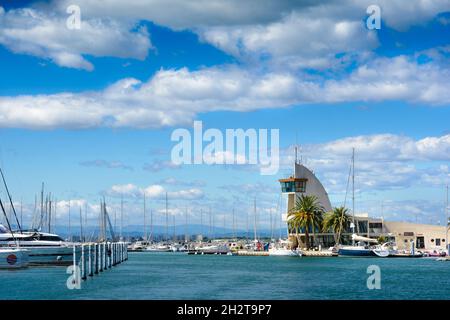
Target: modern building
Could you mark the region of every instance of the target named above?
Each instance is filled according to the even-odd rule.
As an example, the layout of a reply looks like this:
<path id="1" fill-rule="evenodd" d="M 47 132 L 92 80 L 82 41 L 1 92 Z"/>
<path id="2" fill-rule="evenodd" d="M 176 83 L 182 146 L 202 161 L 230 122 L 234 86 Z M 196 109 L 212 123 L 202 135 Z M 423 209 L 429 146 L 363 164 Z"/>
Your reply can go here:
<path id="1" fill-rule="evenodd" d="M 446 226 L 418 224 L 403 222 L 385 221 L 381 218 L 372 218 L 367 214 L 354 214 L 354 232 L 358 235 L 377 239 L 382 236 L 387 240 L 396 243 L 399 250 L 409 250 L 411 241 L 414 241 L 416 249 L 429 250 L 445 250 L 446 246 Z M 286 213 L 282 215 L 283 221 L 287 223 L 287 213 L 291 211 L 300 195 L 315 195 L 320 203 L 324 208 L 326 212 L 331 211 L 332 207 L 326 190 L 322 184 L 312 171 L 302 164 L 296 162 L 294 168 L 294 174 L 287 178 L 279 180 L 282 193 L 287 195 Z M 332 231 L 324 232 L 321 230 L 309 230 L 309 243 L 317 247 L 327 248 L 335 245 L 335 236 Z M 288 225 L 288 233 L 290 237 L 298 237 L 300 242 L 299 246 L 303 248 L 305 243 L 305 230 L 300 229 L 296 230 L 292 228 Z M 341 244 L 350 244 L 353 231 L 352 225 L 343 226 Z"/>

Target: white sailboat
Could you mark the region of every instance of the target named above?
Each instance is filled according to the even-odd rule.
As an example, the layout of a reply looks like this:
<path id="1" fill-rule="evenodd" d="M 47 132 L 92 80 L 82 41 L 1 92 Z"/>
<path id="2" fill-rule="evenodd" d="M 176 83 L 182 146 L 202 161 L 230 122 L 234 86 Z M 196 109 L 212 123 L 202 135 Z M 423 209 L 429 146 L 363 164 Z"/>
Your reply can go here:
<path id="1" fill-rule="evenodd" d="M 11 231 L 10 238 L 14 241 L 6 248 L 0 248 L 0 268 L 12 269 L 23 268 L 28 266 L 28 250 L 20 247 L 20 242 L 18 242 L 14 234 Z M 5 178 L 3 172 L 0 167 L 0 171 L 5 188 L 18 226 L 20 227 L 20 224 L 17 218 L 12 199 L 7 186 Z M 0 198 L 0 206 L 6 222 L 11 230 L 9 220 L 4 207 L 2 200 Z M 0 224 L 0 235 L 8 232 L 7 228 Z"/>
<path id="2" fill-rule="evenodd" d="M 379 245 L 377 240 L 367 237 L 362 237 L 355 233 L 355 166 L 355 150 L 353 147 L 352 154 L 352 163 L 351 167 L 352 179 L 352 214 L 353 218 L 351 226 L 353 232 L 352 237 L 352 245 L 347 246 L 343 246 L 337 245 L 338 249 L 338 255 L 345 257 L 389 257 L 389 250 Z M 341 237 L 339 232 L 338 239 Z"/>
<path id="3" fill-rule="evenodd" d="M 271 244 L 268 250 L 269 254 L 269 256 L 290 256 L 297 257 L 302 256 L 302 252 L 299 250 L 294 250 L 289 248 L 289 242 L 286 240 L 281 240 L 281 239 L 276 243 L 271 243 Z"/>

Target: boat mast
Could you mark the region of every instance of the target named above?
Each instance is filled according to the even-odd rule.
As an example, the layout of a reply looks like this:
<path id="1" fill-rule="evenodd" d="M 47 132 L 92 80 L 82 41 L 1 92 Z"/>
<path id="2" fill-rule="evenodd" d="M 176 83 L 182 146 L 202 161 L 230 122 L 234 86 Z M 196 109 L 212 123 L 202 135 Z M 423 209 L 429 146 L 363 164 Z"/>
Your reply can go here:
<path id="1" fill-rule="evenodd" d="M 185 217 L 185 242 L 188 242 L 189 241 L 188 228 L 188 209 L 186 206 Z"/>
<path id="2" fill-rule="evenodd" d="M 248 243 L 249 237 L 249 210 L 246 210 L 246 240 Z"/>
<path id="3" fill-rule="evenodd" d="M 80 205 L 79 209 L 80 221 L 80 241 L 83 242 L 84 242 L 83 237 L 83 225 L 82 212 L 82 208 Z"/>
<path id="4" fill-rule="evenodd" d="M 68 218 L 69 234 L 69 241 L 72 241 L 71 228 L 71 200 L 69 200 L 68 205 Z"/>
<path id="5" fill-rule="evenodd" d="M 51 193 L 49 193 L 48 208 L 48 233 L 51 233 L 51 220 L 52 208 Z"/>
<path id="6" fill-rule="evenodd" d="M 5 189 L 7 192 L 8 197 L 10 202 L 11 207 L 15 217 L 19 231 L 22 235 L 22 230 L 21 225 L 19 222 L 14 206 L 9 190 L 3 173 L 3 171 L 0 167 L 0 171 L 5 188 Z"/>
<path id="7" fill-rule="evenodd" d="M 177 238 L 176 240 L 176 221 L 175 214 L 172 215 L 173 229 L 173 242 L 176 242 Z"/>
<path id="8" fill-rule="evenodd" d="M 223 219 L 223 236 L 225 236 L 226 232 L 225 233 L 226 227 L 226 214 L 224 214 Z"/>
<path id="9" fill-rule="evenodd" d="M 256 196 L 254 199 L 254 233 L 255 243 L 257 240 L 257 220 L 256 203 Z"/>
<path id="10" fill-rule="evenodd" d="M 200 233 L 202 239 L 203 237 L 203 210 L 201 207 L 200 212 Z"/>
<path id="11" fill-rule="evenodd" d="M 143 207 L 144 223 L 144 241 L 147 241 L 147 235 L 146 218 L 146 195 L 144 190 L 143 199 Z"/>
<path id="12" fill-rule="evenodd" d="M 123 236 L 123 193 L 121 196 L 121 205 L 120 222 L 120 239 L 122 242 Z"/>
<path id="13" fill-rule="evenodd" d="M 209 239 L 212 240 L 212 216 L 211 207 L 209 207 Z"/>
<path id="14" fill-rule="evenodd" d="M 150 210 L 150 241 L 153 242 L 153 212 L 151 207 Z"/>
<path id="15" fill-rule="evenodd" d="M 355 185 L 354 181 L 355 175 L 354 167 L 355 157 L 355 148 L 352 148 L 352 218 L 353 228 L 352 232 L 354 235 L 355 229 Z M 355 242 L 353 239 L 352 242 L 353 246 L 355 243 Z"/>
<path id="16" fill-rule="evenodd" d="M 166 220 L 165 233 L 165 240 L 167 241 L 169 239 L 168 230 L 168 226 L 169 222 L 168 221 L 169 217 L 168 212 L 168 194 L 166 191 L 165 196 L 165 216 Z"/>
<path id="17" fill-rule="evenodd" d="M 7 216 L 7 213 L 5 209 L 2 201 L 0 197 L 0 207 L 4 215 L 7 225 L 12 236 L 16 245 L 16 247 L 19 247 L 19 243 L 15 237 L 12 229 L 11 226 L 10 222 Z"/>
<path id="18" fill-rule="evenodd" d="M 232 221 L 233 235 L 233 239 L 237 238 L 236 237 L 235 219 L 235 209 L 233 206 L 232 217 Z"/>
<path id="19" fill-rule="evenodd" d="M 20 210 L 20 222 L 23 227 L 23 200 L 21 197 Z"/>
<path id="20" fill-rule="evenodd" d="M 44 207 L 44 182 L 42 182 L 41 195 L 41 212 L 39 224 L 38 230 L 40 231 L 43 223 Z M 69 206 L 70 208 L 70 204 L 69 202 Z"/>
<path id="21" fill-rule="evenodd" d="M 86 200 L 85 204 L 84 219 L 85 234 L 89 234 L 88 233 L 88 227 L 87 220 L 88 204 Z M 87 237 L 86 235 L 84 237 L 86 242 Z M 56 211 L 56 207 L 55 205 L 55 209 Z"/>
<path id="22" fill-rule="evenodd" d="M 449 211 L 450 213 L 449 200 L 449 186 L 447 183 L 446 190 L 446 221 L 446 243 L 445 241 L 447 248 L 447 255 L 450 255 L 450 246 L 448 243 L 448 235 L 450 224 L 450 218 Z"/>

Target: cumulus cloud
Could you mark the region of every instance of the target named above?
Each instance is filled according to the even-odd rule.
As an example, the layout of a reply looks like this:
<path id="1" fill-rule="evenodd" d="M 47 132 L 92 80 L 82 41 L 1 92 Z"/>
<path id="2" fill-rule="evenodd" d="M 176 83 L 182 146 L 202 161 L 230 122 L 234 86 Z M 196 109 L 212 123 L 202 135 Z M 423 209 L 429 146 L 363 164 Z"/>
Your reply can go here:
<path id="1" fill-rule="evenodd" d="M 158 182 L 159 184 L 170 185 L 185 186 L 200 187 L 204 187 L 206 184 L 206 182 L 202 180 L 183 181 L 172 177 L 161 180 L 162 181 Z"/>
<path id="2" fill-rule="evenodd" d="M 82 166 L 89 167 L 98 167 L 103 168 L 118 169 L 133 170 L 133 168 L 132 167 L 127 165 L 120 161 L 110 161 L 99 159 L 96 160 L 84 161 L 80 162 L 81 167 Z"/>
<path id="3" fill-rule="evenodd" d="M 373 49 L 378 45 L 376 34 L 364 28 L 360 19 L 351 20 L 337 19 L 331 15 L 319 18 L 310 16 L 308 12 L 301 13 L 293 12 L 279 21 L 266 25 L 249 25 L 238 27 L 234 26 L 212 27 L 199 31 L 201 39 L 214 45 L 226 52 L 235 56 L 248 59 L 258 57 L 268 56 L 277 62 L 287 63 L 292 67 L 301 68 L 324 69 L 345 61 L 345 56 L 340 59 L 336 59 L 336 54 L 363 52 Z"/>
<path id="4" fill-rule="evenodd" d="M 60 66 L 91 71 L 95 68 L 84 56 L 88 55 L 98 57 L 111 56 L 109 57 L 145 59 L 151 46 L 152 47 L 146 27 L 139 27 L 133 31 L 135 24 L 129 22 L 95 18 L 81 20 L 81 29 L 70 30 L 66 26 L 67 15 L 65 13 L 65 9 L 58 14 L 51 10 L 45 12 L 31 8 L 13 9 L 5 12 L 4 8 L 0 12 L 0 43 L 15 53 L 27 54 L 50 60 Z"/>
<path id="5" fill-rule="evenodd" d="M 411 58 L 401 56 L 394 58 L 380 58 L 359 67 L 346 77 L 339 80 L 304 80 L 301 75 L 284 72 L 255 73 L 232 66 L 214 67 L 191 71 L 186 68 L 175 70 L 160 70 L 146 82 L 131 78 L 123 79 L 100 91 L 90 91 L 78 93 L 63 93 L 43 95 L 26 95 L 11 97 L 0 97 L 0 127 L 30 128 L 35 129 L 113 127 L 156 128 L 179 125 L 190 125 L 198 113 L 223 110 L 243 112 L 267 108 L 277 108 L 309 103 L 331 103 L 349 101 L 372 101 L 401 100 L 417 103 L 444 105 L 450 103 L 450 93 L 446 84 L 450 76 L 450 70 L 436 65 L 432 62 L 419 64 Z"/>
<path id="6" fill-rule="evenodd" d="M 321 144 L 307 144 L 302 146 L 301 153 L 304 163 L 317 172 L 322 179 L 329 192 L 338 193 L 344 193 L 346 189 L 347 177 L 349 170 L 352 148 L 356 149 L 356 159 L 355 172 L 357 176 L 356 187 L 360 190 L 383 190 L 399 188 L 403 189 L 413 186 L 441 186 L 450 181 L 450 175 L 447 164 L 450 160 L 450 135 L 445 135 L 438 137 L 427 137 L 417 140 L 410 137 L 391 134 L 379 134 L 375 135 L 350 137 L 336 140 Z M 294 160 L 294 151 L 292 146 L 283 152 L 282 163 L 285 167 L 291 167 Z"/>
<path id="7" fill-rule="evenodd" d="M 265 62 L 267 54 L 276 61 L 287 63 L 291 67 L 321 69 L 345 62 L 345 58 L 336 59 L 335 55 L 344 53 L 351 54 L 374 49 L 378 44 L 376 33 L 365 28 L 366 9 L 371 5 L 380 5 L 382 13 L 382 19 L 385 26 L 404 31 L 414 25 L 421 25 L 434 18 L 439 14 L 450 10 L 450 0 L 409 1 L 407 6 L 402 0 L 379 0 L 309 1 L 268 0 L 232 1 L 209 0 L 192 2 L 177 0 L 164 1 L 156 0 L 149 2 L 134 0 L 125 2 L 114 0 L 108 0 L 100 3 L 82 0 L 77 3 L 82 7 L 85 15 L 91 17 L 107 15 L 118 21 L 127 20 L 147 20 L 174 30 L 190 30 L 198 34 L 201 39 L 236 57 L 245 59 L 263 56 Z M 54 5 L 62 10 L 72 2 L 68 1 L 55 1 Z"/>
<path id="8" fill-rule="evenodd" d="M 166 169 L 177 169 L 181 167 L 182 166 L 173 163 L 172 161 L 168 160 L 154 160 L 153 162 L 144 164 L 144 165 L 143 169 L 147 171 L 156 172 Z"/>
<path id="9" fill-rule="evenodd" d="M 135 198 L 143 197 L 144 195 L 150 199 L 164 199 L 167 193 L 168 198 L 172 199 L 181 200 L 191 200 L 200 199 L 204 197 L 203 191 L 197 188 L 193 188 L 185 189 L 174 191 L 169 191 L 161 185 L 156 184 L 152 185 L 142 188 L 137 186 L 133 184 L 125 184 L 121 185 L 113 185 L 107 192 L 108 196 L 121 197 L 121 196 Z"/>

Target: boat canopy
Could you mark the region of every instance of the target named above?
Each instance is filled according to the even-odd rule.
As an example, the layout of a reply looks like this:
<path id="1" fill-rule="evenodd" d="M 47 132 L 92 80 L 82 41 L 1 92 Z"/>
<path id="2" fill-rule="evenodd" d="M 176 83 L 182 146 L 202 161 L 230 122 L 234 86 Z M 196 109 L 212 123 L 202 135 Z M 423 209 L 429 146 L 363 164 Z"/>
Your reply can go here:
<path id="1" fill-rule="evenodd" d="M 6 227 L 1 224 L 0 225 L 0 233 L 9 233 L 8 229 Z"/>
<path id="2" fill-rule="evenodd" d="M 367 237 L 359 236 L 356 234 L 352 234 L 352 240 L 359 241 L 367 242 L 372 243 L 378 243 L 378 240 L 376 239 L 369 238 Z"/>

